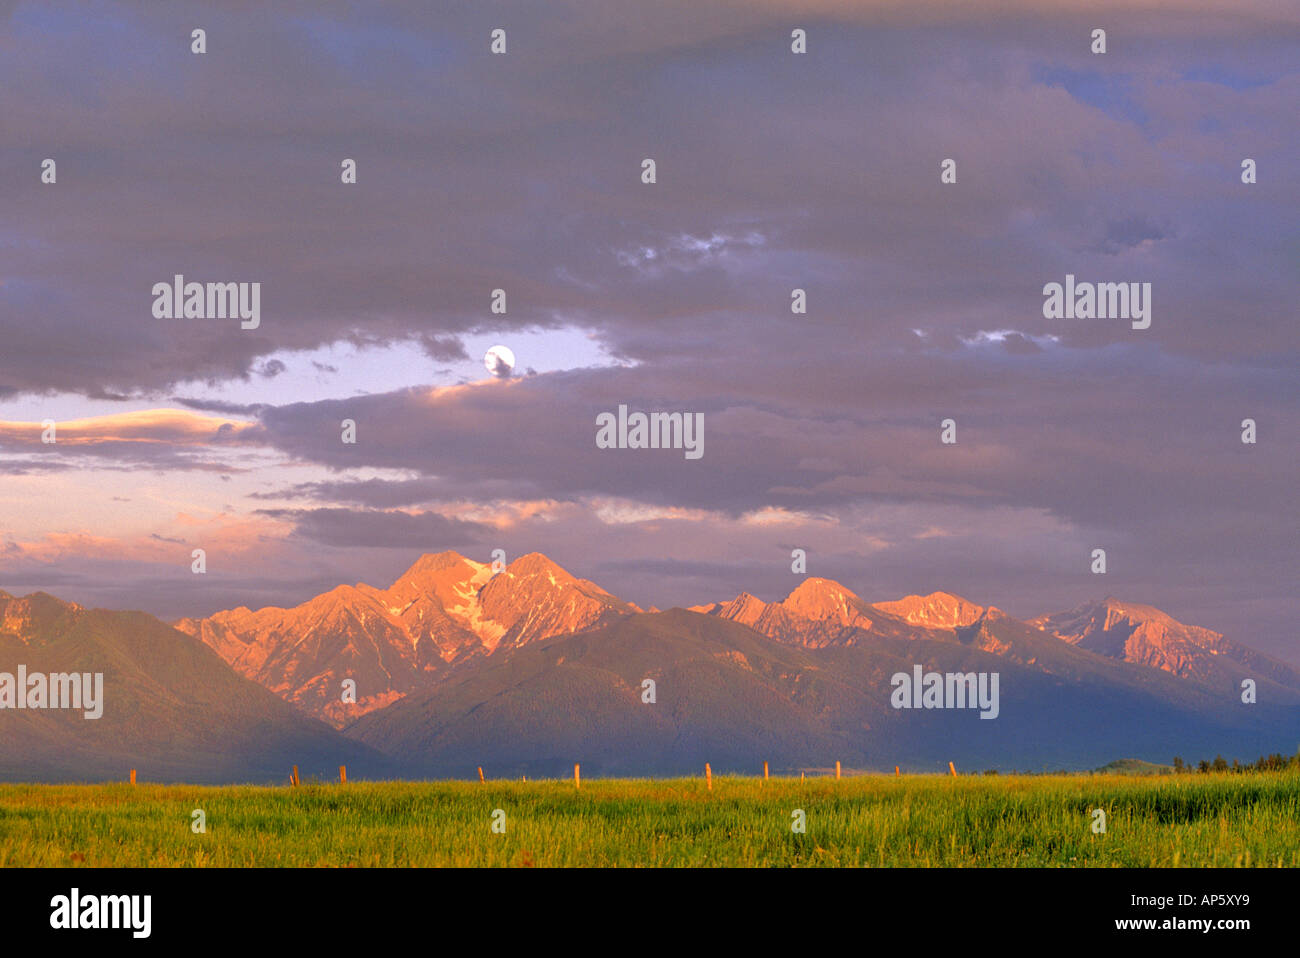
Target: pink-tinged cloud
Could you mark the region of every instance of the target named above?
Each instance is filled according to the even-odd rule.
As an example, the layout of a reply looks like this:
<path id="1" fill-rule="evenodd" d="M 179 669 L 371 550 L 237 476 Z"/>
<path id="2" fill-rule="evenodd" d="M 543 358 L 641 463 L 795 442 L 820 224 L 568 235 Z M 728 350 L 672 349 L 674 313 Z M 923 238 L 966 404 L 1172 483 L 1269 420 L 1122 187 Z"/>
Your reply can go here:
<path id="1" fill-rule="evenodd" d="M 193 548 L 199 548 L 226 561 L 237 561 L 245 568 L 254 563 L 272 568 L 284 556 L 284 550 L 275 549 L 275 543 L 284 539 L 292 530 L 292 524 L 276 518 L 263 516 L 241 517 L 222 515 L 203 517 L 181 514 L 156 523 L 156 528 L 166 531 L 140 531 L 117 536 L 102 536 L 90 530 L 51 532 L 31 540 L 9 539 L 0 552 L 0 572 L 18 567 L 20 563 L 57 563 L 68 560 L 120 563 L 162 563 L 183 567 L 189 565 Z M 270 558 L 278 550 L 280 556 Z"/>
<path id="2" fill-rule="evenodd" d="M 42 422 L 0 421 L 0 441 L 16 449 L 38 449 L 48 445 L 82 447 L 117 443 L 183 446 L 238 445 L 251 441 L 257 423 L 180 410 L 159 408 L 88 418 L 54 421 L 54 444 L 43 442 L 47 426 Z"/>

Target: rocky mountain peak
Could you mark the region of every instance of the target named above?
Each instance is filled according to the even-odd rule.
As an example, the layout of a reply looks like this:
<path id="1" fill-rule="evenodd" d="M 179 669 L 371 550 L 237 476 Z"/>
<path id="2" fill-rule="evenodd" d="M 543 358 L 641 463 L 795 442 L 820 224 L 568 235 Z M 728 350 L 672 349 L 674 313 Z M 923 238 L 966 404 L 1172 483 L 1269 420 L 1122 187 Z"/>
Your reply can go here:
<path id="1" fill-rule="evenodd" d="M 956 595 L 940 591 L 935 591 L 926 596 L 910 595 L 898 600 L 875 603 L 874 608 L 898 617 L 911 624 L 929 628 L 950 629 L 967 626 L 979 620 L 985 613 L 985 608 Z"/>

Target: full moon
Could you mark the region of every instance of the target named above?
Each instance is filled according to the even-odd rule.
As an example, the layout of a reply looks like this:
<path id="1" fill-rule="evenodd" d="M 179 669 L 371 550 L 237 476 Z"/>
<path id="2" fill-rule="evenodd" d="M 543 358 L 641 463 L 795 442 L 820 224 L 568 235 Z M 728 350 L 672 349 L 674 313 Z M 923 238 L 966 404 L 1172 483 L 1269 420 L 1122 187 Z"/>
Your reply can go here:
<path id="1" fill-rule="evenodd" d="M 488 350 L 484 358 L 484 364 L 489 373 L 500 378 L 509 377 L 514 367 L 516 359 L 511 349 L 503 345 L 495 345 Z"/>

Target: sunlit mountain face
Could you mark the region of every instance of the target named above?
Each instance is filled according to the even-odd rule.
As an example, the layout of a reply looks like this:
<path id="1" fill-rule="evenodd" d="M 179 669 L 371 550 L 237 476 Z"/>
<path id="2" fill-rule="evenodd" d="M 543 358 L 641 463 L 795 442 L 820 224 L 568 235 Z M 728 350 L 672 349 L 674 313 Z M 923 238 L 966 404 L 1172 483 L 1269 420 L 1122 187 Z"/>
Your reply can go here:
<path id="1" fill-rule="evenodd" d="M 511 651 L 545 639 L 599 629 L 644 610 L 572 574 L 539 552 L 498 568 L 448 552 L 423 555 L 386 590 L 365 585 L 339 586 L 295 608 L 234 609 L 203 619 L 181 619 L 174 627 L 205 642 L 239 673 L 263 684 L 303 710 L 341 727 L 416 691 L 433 688 L 494 656 L 507 657 Z M 1022 643 L 1002 638 L 1009 627 L 1051 653 L 1072 646 L 1086 652 L 1084 659 L 1113 659 L 1230 689 L 1241 676 L 1265 677 L 1300 692 L 1300 678 L 1287 666 L 1209 630 L 1183 624 L 1153 607 L 1108 600 L 1022 623 L 999 611 L 944 592 L 870 604 L 836 581 L 813 577 L 805 579 L 781 601 L 766 602 L 746 592 L 731 600 L 694 607 L 689 612 L 734 623 L 782 644 L 814 649 L 877 647 L 886 640 L 955 642 L 1050 672 L 1052 656 L 1023 655 Z M 347 700 L 340 691 L 348 679 L 356 683 L 356 701 Z"/>
<path id="2" fill-rule="evenodd" d="M 580 631 L 639 608 L 618 599 L 592 583 L 574 577 L 541 554 L 525 555 L 494 574 L 491 566 L 448 552 L 423 556 L 384 591 L 366 585 L 340 586 L 294 608 L 233 609 L 204 619 L 183 619 L 175 623 L 177 629 L 201 639 L 242 675 L 254 679 L 308 711 L 337 725 L 433 682 L 456 663 L 555 635 Z M 344 679 L 353 679 L 359 691 L 355 702 L 345 702 L 340 692 Z"/>

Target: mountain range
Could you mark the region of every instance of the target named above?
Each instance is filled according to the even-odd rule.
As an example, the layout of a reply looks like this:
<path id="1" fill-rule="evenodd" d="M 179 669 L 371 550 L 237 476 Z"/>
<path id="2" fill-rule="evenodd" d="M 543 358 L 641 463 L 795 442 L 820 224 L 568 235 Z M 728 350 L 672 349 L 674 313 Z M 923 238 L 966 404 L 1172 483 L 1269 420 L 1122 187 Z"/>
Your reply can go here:
<path id="1" fill-rule="evenodd" d="M 103 673 L 102 716 L 88 720 L 81 709 L 0 709 L 0 780 L 50 781 L 121 780 L 135 767 L 151 779 L 217 783 L 231 781 L 283 781 L 295 763 L 303 775 L 336 777 L 339 764 L 349 766 L 357 775 L 388 775 L 395 767 L 386 758 L 289 705 L 283 699 L 233 671 L 210 648 L 144 613 L 87 609 L 40 592 L 19 598 L 0 590 L 0 673 L 16 674 L 20 665 L 30 673 Z"/>
<path id="2" fill-rule="evenodd" d="M 499 775 L 560 775 L 580 761 L 589 775 L 695 773 L 706 760 L 718 771 L 825 766 L 839 760 L 853 767 L 939 770 L 951 759 L 965 767 L 1090 768 L 1120 754 L 1166 762 L 1175 754 L 1239 756 L 1293 750 L 1300 739 L 1300 672 L 1208 629 L 1185 625 L 1155 607 L 1108 598 L 1026 621 L 944 592 L 870 603 L 834 580 L 807 576 L 779 603 L 748 595 L 687 609 L 641 610 L 535 552 L 495 568 L 452 552 L 424 555 L 387 588 L 342 585 L 292 608 L 237 608 L 168 625 L 142 613 L 88 610 L 40 593 L 20 599 L 0 592 L 0 672 L 18 661 L 65 671 L 105 664 L 108 703 L 102 725 L 64 714 L 0 712 L 0 720 L 19 733 L 0 740 L 0 778 L 62 779 L 148 763 L 160 776 L 203 780 L 280 780 L 288 763 L 413 776 L 471 775 L 479 764 Z M 897 709 L 891 703 L 891 677 L 920 665 L 926 671 L 999 674 L 1000 701 L 996 721 L 983 721 L 974 709 Z M 1242 680 L 1253 680 L 1257 702 L 1242 702 Z"/>
<path id="3" fill-rule="evenodd" d="M 592 628 L 640 609 L 571 574 L 538 553 L 525 555 L 494 575 L 491 567 L 451 552 L 423 556 L 387 589 L 343 585 L 293 608 L 233 609 L 202 619 L 181 619 L 174 627 L 203 641 L 240 674 L 255 680 L 297 706 L 339 727 L 367 712 L 384 707 L 413 690 L 431 685 L 457 666 L 492 653 L 504 653 L 542 638 Z M 340 690 L 345 677 L 357 682 L 357 703 L 343 703 Z"/>

